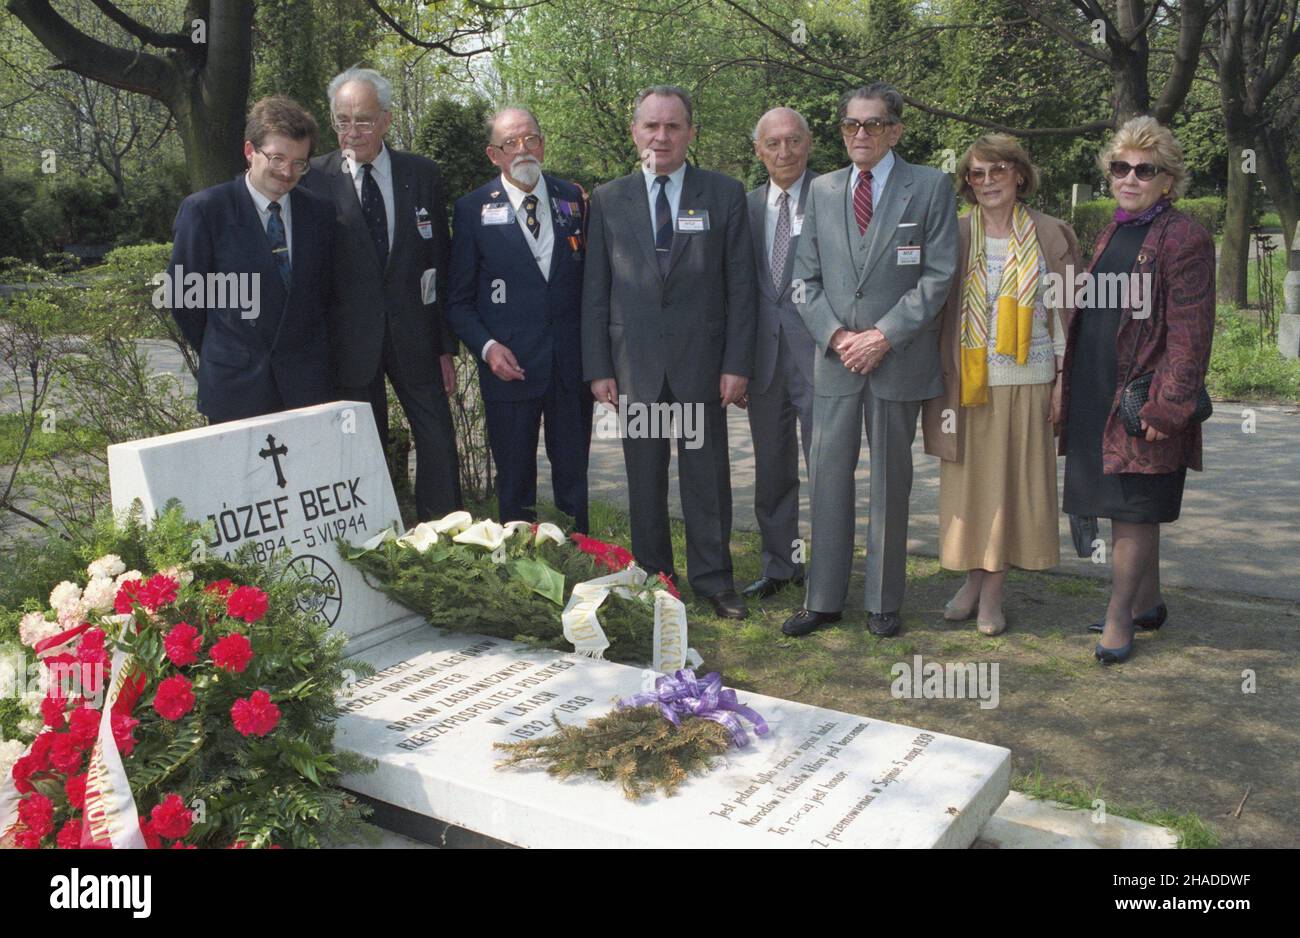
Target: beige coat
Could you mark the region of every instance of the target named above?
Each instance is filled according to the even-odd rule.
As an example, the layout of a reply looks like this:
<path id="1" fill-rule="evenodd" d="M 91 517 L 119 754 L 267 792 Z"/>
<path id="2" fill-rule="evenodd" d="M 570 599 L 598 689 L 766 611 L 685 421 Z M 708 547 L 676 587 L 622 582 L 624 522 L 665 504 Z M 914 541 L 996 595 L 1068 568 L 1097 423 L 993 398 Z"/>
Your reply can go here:
<path id="1" fill-rule="evenodd" d="M 940 353 L 944 386 L 944 394 L 922 402 L 922 424 L 925 452 L 945 460 L 961 462 L 964 440 L 964 416 L 960 401 L 960 365 L 961 295 L 970 244 L 970 218 L 968 214 L 958 220 L 959 254 L 959 269 L 941 316 Z M 1066 275 L 1066 265 L 1072 265 L 1075 276 L 1084 269 L 1073 229 L 1065 221 L 1029 209 L 1049 272 L 1060 276 L 1066 304 L 1060 311 L 1062 324 L 1068 334 L 1073 311 L 1069 304 L 1073 294 L 1072 285 Z M 956 433 L 942 433 L 943 413 L 951 409 L 956 418 Z M 1048 323 L 1050 329 L 1053 318 L 1049 309 Z"/>

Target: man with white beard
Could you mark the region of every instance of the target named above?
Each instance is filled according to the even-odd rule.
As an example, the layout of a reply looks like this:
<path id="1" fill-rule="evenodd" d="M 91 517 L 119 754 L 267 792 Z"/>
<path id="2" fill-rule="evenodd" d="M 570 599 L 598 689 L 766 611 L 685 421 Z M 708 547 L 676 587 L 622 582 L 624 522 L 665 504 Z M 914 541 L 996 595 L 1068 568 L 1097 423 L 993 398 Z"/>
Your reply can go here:
<path id="1" fill-rule="evenodd" d="M 582 377 L 580 333 L 586 210 L 583 192 L 576 184 L 542 173 L 545 141 L 533 113 L 513 106 L 494 113 L 487 121 L 487 157 L 502 173 L 455 203 L 447 319 L 462 342 L 480 357 L 479 372 L 489 445 L 496 465 L 499 521 L 535 520 L 538 427 L 544 427 L 555 505 L 573 518 L 576 531 L 588 530 L 587 468 L 594 399 Z"/>

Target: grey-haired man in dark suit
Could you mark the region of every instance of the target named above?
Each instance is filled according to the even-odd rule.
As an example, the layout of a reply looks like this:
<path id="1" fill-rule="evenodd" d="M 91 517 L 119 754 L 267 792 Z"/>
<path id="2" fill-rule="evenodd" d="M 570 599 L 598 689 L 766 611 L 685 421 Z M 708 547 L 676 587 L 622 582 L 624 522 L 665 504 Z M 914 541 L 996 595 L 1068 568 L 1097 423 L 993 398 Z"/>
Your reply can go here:
<path id="1" fill-rule="evenodd" d="M 754 375 L 748 384 L 748 416 L 752 434 L 755 463 L 755 513 L 762 540 L 762 576 L 742 592 L 748 598 L 767 598 L 792 582 L 800 585 L 804 580 L 803 543 L 799 537 L 799 452 L 801 442 L 806 466 L 810 466 L 815 344 L 792 299 L 792 268 L 802 228 L 806 200 L 814 174 L 807 167 L 812 140 L 806 120 L 794 109 L 779 106 L 765 113 L 754 128 L 754 150 L 767 168 L 769 180 L 747 194 L 758 281 L 758 325 Z"/>

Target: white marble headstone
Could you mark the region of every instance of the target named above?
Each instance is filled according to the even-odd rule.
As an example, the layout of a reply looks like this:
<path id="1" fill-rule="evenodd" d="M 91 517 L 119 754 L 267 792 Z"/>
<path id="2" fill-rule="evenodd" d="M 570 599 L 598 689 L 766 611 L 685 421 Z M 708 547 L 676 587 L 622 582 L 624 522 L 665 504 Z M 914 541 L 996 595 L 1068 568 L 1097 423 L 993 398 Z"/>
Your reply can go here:
<path id="1" fill-rule="evenodd" d="M 108 456 L 113 509 L 121 513 L 138 500 L 150 520 L 174 497 L 192 520 L 211 520 L 217 530 L 206 550 L 225 558 L 244 543 L 254 542 L 259 560 L 286 551 L 292 556 L 289 574 L 323 583 L 330 592 L 309 611 L 351 636 L 350 652 L 369 646 L 419 623 L 407 610 L 366 585 L 358 570 L 340 556 L 334 542 L 341 537 L 358 544 L 390 526 L 402 531 L 400 515 L 369 404 L 341 401 L 110 446 Z"/>
<path id="2" fill-rule="evenodd" d="M 354 686 L 336 725 L 336 744 L 378 761 L 377 771 L 344 779 L 344 786 L 384 802 L 516 845 L 559 848 L 670 847 L 834 848 L 841 847 L 968 847 L 1010 790 L 1009 749 L 743 691 L 739 697 L 769 721 L 771 732 L 727 753 L 720 768 L 686 782 L 674 797 L 648 796 L 639 802 L 627 801 L 618 785 L 587 778 L 559 781 L 540 768 L 495 768 L 502 754 L 491 745 L 550 734 L 552 713 L 570 724 L 608 712 L 615 699 L 640 692 L 643 676 L 638 669 L 574 655 L 528 649 L 503 640 L 427 629 L 411 632 L 359 655 L 379 672 Z"/>

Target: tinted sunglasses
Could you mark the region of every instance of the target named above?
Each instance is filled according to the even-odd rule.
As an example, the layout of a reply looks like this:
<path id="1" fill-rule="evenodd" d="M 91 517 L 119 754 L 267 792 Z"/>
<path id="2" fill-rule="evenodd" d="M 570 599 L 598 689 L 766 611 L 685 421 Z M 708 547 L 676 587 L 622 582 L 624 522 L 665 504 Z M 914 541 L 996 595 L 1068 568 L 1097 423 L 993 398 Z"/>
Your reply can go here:
<path id="1" fill-rule="evenodd" d="M 1114 160 L 1109 163 L 1109 175 L 1118 180 L 1126 178 L 1131 171 L 1135 172 L 1138 179 L 1144 181 L 1150 180 L 1164 170 L 1152 163 L 1141 163 L 1134 165 L 1124 161 Z"/>

